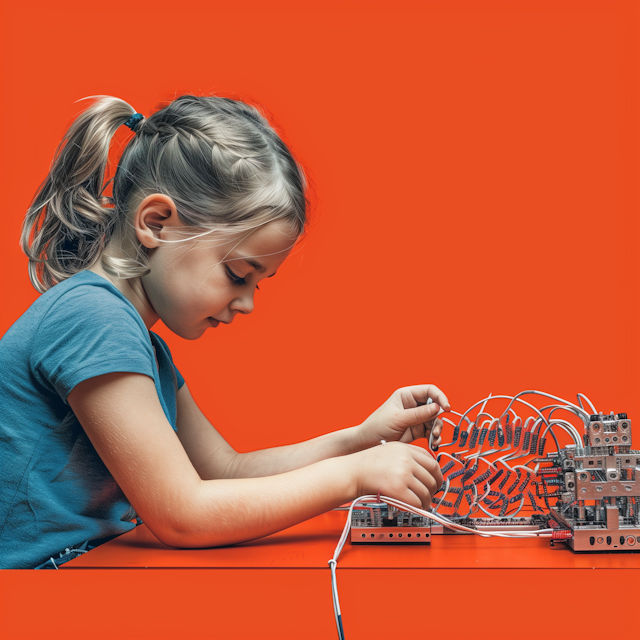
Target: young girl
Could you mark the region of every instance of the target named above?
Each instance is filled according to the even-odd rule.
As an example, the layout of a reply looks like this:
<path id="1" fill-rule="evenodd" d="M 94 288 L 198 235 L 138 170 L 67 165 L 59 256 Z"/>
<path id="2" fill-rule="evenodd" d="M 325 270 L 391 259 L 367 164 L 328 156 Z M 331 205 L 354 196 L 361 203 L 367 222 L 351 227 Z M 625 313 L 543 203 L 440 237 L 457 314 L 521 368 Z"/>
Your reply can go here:
<path id="1" fill-rule="evenodd" d="M 201 413 L 162 339 L 150 330 L 159 319 L 178 336 L 191 340 L 254 309 L 254 293 L 261 279 L 274 276 L 306 228 L 305 176 L 286 146 L 257 109 L 237 100 L 186 95 L 145 119 L 121 99 L 101 97 L 79 116 L 67 131 L 48 174 L 26 215 L 22 239 L 32 283 L 43 294 L 7 332 L 0 342 L 0 469 L 0 554 L 2 567 L 25 568 L 54 563 L 65 549 L 89 548 L 136 526 L 136 514 L 164 544 L 179 547 L 202 547 L 232 544 L 264 536 L 324 512 L 362 494 L 382 493 L 425 509 L 443 479 L 431 454 L 409 442 L 433 432 L 433 445 L 440 443 L 439 408 L 450 409 L 446 396 L 433 384 L 401 388 L 361 424 L 293 445 L 238 454 Z M 102 196 L 110 139 L 123 123 L 135 131 L 117 166 L 111 198 Z"/>

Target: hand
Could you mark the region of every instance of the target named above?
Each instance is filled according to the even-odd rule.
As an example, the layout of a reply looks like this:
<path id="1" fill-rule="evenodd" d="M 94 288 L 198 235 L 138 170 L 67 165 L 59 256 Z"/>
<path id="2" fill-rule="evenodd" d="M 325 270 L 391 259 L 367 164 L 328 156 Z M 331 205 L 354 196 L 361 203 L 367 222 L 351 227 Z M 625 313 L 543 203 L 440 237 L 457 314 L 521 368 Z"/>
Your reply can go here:
<path id="1" fill-rule="evenodd" d="M 442 485 L 443 480 L 441 472 L 436 460 L 421 447 L 397 442 L 390 442 L 383 446 L 381 445 L 340 458 L 340 460 L 350 464 L 355 484 L 356 496 L 380 493 L 402 501 L 418 508 L 427 509 L 431 502 L 432 497 Z"/>
<path id="2" fill-rule="evenodd" d="M 446 411 L 450 410 L 450 405 L 448 399 L 440 389 L 433 384 L 404 387 L 396 390 L 384 404 L 373 413 L 358 427 L 360 439 L 363 444 L 363 448 L 371 447 L 379 444 L 381 440 L 408 443 L 420 438 L 427 438 L 433 430 L 433 445 L 436 449 L 441 441 L 440 435 L 442 427 L 442 421 L 436 418 L 441 408 Z M 433 401 L 430 405 L 426 403 L 429 399 Z"/>

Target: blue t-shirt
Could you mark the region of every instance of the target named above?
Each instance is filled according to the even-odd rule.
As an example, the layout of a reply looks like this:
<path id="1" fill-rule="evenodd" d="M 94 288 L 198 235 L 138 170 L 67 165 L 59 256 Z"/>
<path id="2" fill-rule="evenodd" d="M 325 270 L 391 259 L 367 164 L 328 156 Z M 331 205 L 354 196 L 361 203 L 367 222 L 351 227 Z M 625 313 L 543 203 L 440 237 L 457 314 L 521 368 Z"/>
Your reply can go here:
<path id="1" fill-rule="evenodd" d="M 37 299 L 0 340 L 0 568 L 33 568 L 68 547 L 126 532 L 136 526 L 131 520 L 135 517 L 130 504 L 98 455 L 67 402 L 67 396 L 78 383 L 90 378 L 112 372 L 134 372 L 152 377 L 166 417 L 176 431 L 176 393 L 185 381 L 174 366 L 168 346 L 160 337 L 148 330 L 134 306 L 107 280 L 89 271 L 83 271 L 56 285 Z"/>

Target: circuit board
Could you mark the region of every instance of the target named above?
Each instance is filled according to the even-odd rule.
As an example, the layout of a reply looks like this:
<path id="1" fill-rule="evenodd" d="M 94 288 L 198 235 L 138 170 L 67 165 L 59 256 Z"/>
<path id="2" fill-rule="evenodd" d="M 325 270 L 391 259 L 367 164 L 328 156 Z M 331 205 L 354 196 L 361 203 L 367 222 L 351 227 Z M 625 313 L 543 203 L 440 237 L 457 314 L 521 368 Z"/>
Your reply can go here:
<path id="1" fill-rule="evenodd" d="M 524 392 L 515 396 L 495 396 L 485 399 L 476 414 L 485 420 L 473 419 L 469 410 L 456 423 L 446 419 L 453 427 L 452 441 L 441 446 L 438 456 L 444 480 L 442 487 L 433 498 L 430 511 L 445 520 L 440 523 L 380 501 L 361 503 L 352 511 L 350 540 L 355 544 L 432 544 L 435 536 L 468 535 L 477 532 L 551 531 L 551 543 L 564 542 L 575 552 L 640 552 L 640 451 L 632 449 L 632 425 L 626 414 L 588 413 L 583 406 L 564 402 L 539 409 L 519 399 L 524 394 L 536 394 L 556 398 L 540 392 Z M 487 401 L 510 398 L 509 408 L 496 417 L 487 412 Z M 581 419 L 578 429 L 566 419 L 553 419 L 553 413 L 561 409 Z M 511 407 L 517 400 L 534 410 L 524 420 Z M 560 428 L 572 436 L 573 443 L 560 447 L 554 431 Z M 545 452 L 548 434 L 556 443 L 555 451 Z M 463 525 L 468 531 L 456 530 L 452 525 Z M 447 446 L 458 451 L 442 452 Z"/>

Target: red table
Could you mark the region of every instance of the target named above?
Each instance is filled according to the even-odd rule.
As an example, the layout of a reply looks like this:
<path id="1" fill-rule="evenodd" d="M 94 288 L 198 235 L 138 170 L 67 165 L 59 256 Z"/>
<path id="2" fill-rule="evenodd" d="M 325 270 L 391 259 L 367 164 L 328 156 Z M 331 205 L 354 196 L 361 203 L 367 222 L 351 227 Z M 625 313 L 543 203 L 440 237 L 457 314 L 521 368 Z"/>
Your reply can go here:
<path id="1" fill-rule="evenodd" d="M 551 548 L 548 539 L 502 539 L 465 536 L 434 536 L 431 546 L 370 545 L 345 545 L 338 564 L 338 583 L 346 640 L 397 637 L 424 637 L 437 633 L 450 638 L 538 638 L 606 634 L 606 638 L 629 638 L 638 633 L 637 608 L 640 601 L 640 554 L 573 554 L 563 543 Z M 328 566 L 346 518 L 346 512 L 330 512 L 267 538 L 231 547 L 190 550 L 171 549 L 158 541 L 144 525 L 64 565 L 64 572 L 9 572 L 30 576 L 36 573 L 45 576 L 38 584 L 50 599 L 57 583 L 65 594 L 74 593 L 72 611 L 79 612 L 89 603 L 93 617 L 65 615 L 65 638 L 113 638 L 129 629 L 139 638 L 336 638 Z M 43 637 L 53 638 L 49 630 Z"/>

